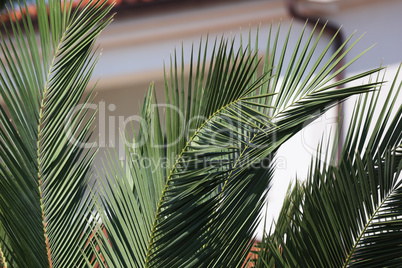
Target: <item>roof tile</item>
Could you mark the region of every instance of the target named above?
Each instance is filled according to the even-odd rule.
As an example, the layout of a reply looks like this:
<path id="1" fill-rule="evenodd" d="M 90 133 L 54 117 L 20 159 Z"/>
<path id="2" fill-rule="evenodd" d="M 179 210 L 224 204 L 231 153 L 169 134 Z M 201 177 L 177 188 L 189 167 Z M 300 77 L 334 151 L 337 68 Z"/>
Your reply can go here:
<path id="1" fill-rule="evenodd" d="M 17 7 L 15 11 L 15 12 L 10 15 L 6 12 L 7 13 L 0 15 L 1 19 L 5 22 L 7 22 L 11 20 L 15 21 L 17 20 L 21 20 L 22 16 L 26 14 L 28 10 L 30 17 L 32 18 L 36 18 L 37 14 L 37 8 L 35 4 L 31 4 L 27 3 L 27 8 L 23 7 L 19 9 Z M 166 2 L 166 0 L 107 0 L 107 4 L 110 5 L 114 3 L 116 7 L 117 6 L 124 4 L 124 6 L 131 6 L 142 5 L 146 4 L 162 2 Z M 73 8 L 75 8 L 79 7 L 81 1 L 79 0 L 73 0 Z M 83 6 L 89 2 L 91 2 L 94 0 L 83 0 L 81 6 Z"/>

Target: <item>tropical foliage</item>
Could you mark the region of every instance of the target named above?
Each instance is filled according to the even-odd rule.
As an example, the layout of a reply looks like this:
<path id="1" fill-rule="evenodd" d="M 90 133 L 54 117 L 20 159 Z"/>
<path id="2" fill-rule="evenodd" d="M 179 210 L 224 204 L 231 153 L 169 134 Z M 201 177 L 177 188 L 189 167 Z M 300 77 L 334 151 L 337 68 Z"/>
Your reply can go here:
<path id="1" fill-rule="evenodd" d="M 376 258 L 393 266 L 398 260 L 398 242 L 399 228 L 399 174 L 401 167 L 401 107 L 396 107 L 399 90 L 395 84 L 377 122 L 373 117 L 379 93 L 369 93 L 381 86 L 380 78 L 371 83 L 368 76 L 377 74 L 381 67 L 338 81 L 333 79 L 362 55 L 345 62 L 346 57 L 357 41 L 350 44 L 351 37 L 334 53 L 329 53 L 334 37 L 321 52 L 318 48 L 324 29 L 306 34 L 304 27 L 296 44 L 288 45 L 291 29 L 287 32 L 284 44 L 279 42 L 280 29 L 270 30 L 264 57 L 259 59 L 256 49 L 244 44 L 238 50 L 234 42 L 226 39 L 216 40 L 212 49 L 202 42 L 191 54 L 189 71 L 184 69 L 184 56 L 173 55 L 169 70 L 165 71 L 165 104 L 158 101 L 152 84 L 146 95 L 141 111 L 142 125 L 127 136 L 134 134 L 134 147 L 126 146 L 126 162 L 117 161 L 112 151 L 107 156 L 96 187 L 89 184 L 94 150 L 81 148 L 91 135 L 92 113 L 79 104 L 97 59 L 93 49 L 96 38 L 111 20 L 107 16 L 111 7 L 99 2 L 84 5 L 74 11 L 67 2 L 49 1 L 48 11 L 45 1 L 37 0 L 39 37 L 35 35 L 33 24 L 29 16 L 4 28 L 0 83 L 4 104 L 0 109 L 0 160 L 0 262 L 9 267 L 64 267 L 77 266 L 134 267 L 243 267 L 252 246 L 255 230 L 275 168 L 275 154 L 284 143 L 321 115 L 350 96 L 360 95 L 339 163 L 336 167 L 329 152 L 327 158 L 314 161 L 307 182 L 290 191 L 281 216 L 272 232 L 268 233 L 260 245 L 256 265 L 274 267 L 332 267 L 356 265 Z M 370 82 L 349 86 L 363 78 Z M 387 255 L 375 254 L 385 247 Z M 91 93 L 83 102 L 90 105 Z M 391 115 L 394 106 L 398 111 Z"/>
<path id="2" fill-rule="evenodd" d="M 305 184 L 297 184 L 289 192 L 280 217 L 272 234 L 266 236 L 260 246 L 258 266 L 267 267 L 399 267 L 402 260 L 401 248 L 402 204 L 401 172 L 402 168 L 402 106 L 400 96 L 400 91 L 402 84 L 398 84 L 396 76 L 383 104 L 379 101 L 380 91 L 368 93 L 360 96 L 356 102 L 354 112 L 346 136 L 344 147 L 338 165 L 331 161 L 330 152 L 312 162 Z"/>
<path id="3" fill-rule="evenodd" d="M 342 61 L 355 43 L 350 44 L 346 52 L 336 51 L 327 62 L 321 62 L 328 51 L 332 41 L 314 58 L 316 49 L 323 30 L 318 33 L 318 38 L 314 39 L 314 33 L 309 34 L 303 46 L 304 29 L 291 52 L 289 63 L 284 67 L 288 46 L 289 30 L 284 47 L 280 51 L 278 44 L 279 29 L 275 34 L 270 32 L 266 51 L 272 53 L 262 61 L 262 72 L 258 67 L 260 62 L 250 48 L 235 50 L 233 43 L 223 39 L 213 45 L 210 69 L 206 69 L 206 46 L 201 45 L 197 55 L 191 55 L 190 77 L 185 81 L 183 67 L 179 70 L 175 54 L 172 60 L 170 73 L 166 72 L 165 87 L 165 101 L 168 105 L 163 120 L 155 107 L 157 103 L 152 86 L 144 101 L 142 115 L 145 120 L 138 132 L 136 141 L 140 146 L 127 149 L 127 164 L 114 163 L 111 156 L 104 170 L 110 170 L 103 182 L 102 221 L 110 237 L 103 236 L 101 251 L 110 267 L 241 267 L 246 261 L 260 213 L 275 167 L 275 154 L 282 144 L 323 113 L 349 96 L 369 92 L 381 84 L 378 80 L 356 86 L 346 86 L 351 82 L 378 72 L 379 68 L 336 82 L 332 79 L 357 59 L 355 58 L 335 70 L 336 65 Z M 354 135 L 350 142 L 354 144 L 368 130 L 370 120 L 364 131 Z M 265 248 L 270 255 L 273 247 L 277 253 L 281 244 L 261 248 L 261 254 Z M 287 266 L 310 267 L 297 260 Z M 363 146 L 364 142 L 356 148 L 345 147 L 353 152 Z M 400 142 L 400 136 L 392 137 L 394 143 Z M 320 177 L 319 166 L 312 175 Z M 319 254 L 330 255 L 324 247 Z M 270 268 L 275 264 L 268 258 Z M 166 159 L 163 166 L 159 159 Z M 390 131 L 396 130 L 392 124 Z M 177 109 L 183 116 L 178 116 Z M 345 225 L 352 224 L 349 220 Z"/>
<path id="4" fill-rule="evenodd" d="M 111 7 L 101 8 L 103 2 L 98 2 L 99 6 L 87 4 L 82 6 L 85 12 L 74 11 L 66 2 L 37 0 L 39 36 L 35 32 L 32 20 L 28 15 L 19 22 L 11 22 L 8 26 L 3 23 L 3 33 L 0 47 L 2 52 L 0 82 L 0 93 L 4 102 L 0 109 L 0 234 L 1 262 L 9 267 L 68 267 L 73 265 L 80 266 L 85 262 L 82 251 L 91 232 L 86 228 L 92 201 L 85 193 L 94 152 L 70 143 L 70 137 L 75 137 L 77 142 L 84 141 L 91 135 L 91 123 L 94 117 L 93 113 L 83 108 L 74 111 L 86 88 L 96 61 L 96 56 L 93 51 L 94 43 L 100 32 L 111 20 L 105 17 Z M 91 94 L 83 103 L 90 103 L 92 98 Z"/>

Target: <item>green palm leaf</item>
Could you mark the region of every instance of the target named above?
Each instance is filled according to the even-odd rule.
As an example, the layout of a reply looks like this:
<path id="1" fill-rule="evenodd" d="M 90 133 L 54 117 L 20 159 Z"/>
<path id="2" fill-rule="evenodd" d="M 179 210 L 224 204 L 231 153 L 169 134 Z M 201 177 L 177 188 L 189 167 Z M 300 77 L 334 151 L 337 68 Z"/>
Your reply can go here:
<path id="1" fill-rule="evenodd" d="M 127 163 L 115 163 L 110 156 L 104 170 L 110 170 L 103 180 L 103 207 L 102 220 L 109 236 L 102 235 L 101 251 L 109 267 L 241 267 L 251 247 L 254 232 L 273 172 L 275 153 L 281 145 L 310 122 L 339 102 L 352 95 L 370 91 L 379 83 L 370 83 L 355 87 L 337 88 L 339 86 L 377 72 L 379 68 L 335 83 L 330 80 L 337 74 L 332 71 L 354 44 L 341 55 L 337 52 L 325 63 L 320 63 L 328 51 L 330 44 L 319 54 L 317 61 L 312 60 L 321 33 L 313 43 L 313 32 L 308 36 L 305 45 L 301 46 L 304 30 L 294 48 L 286 71 L 283 66 L 288 44 L 287 40 L 282 51 L 277 53 L 279 28 L 275 36 L 270 33 L 266 51 L 272 51 L 271 57 L 267 56 L 263 62 L 263 73 L 258 72 L 260 61 L 251 50 L 236 50 L 233 44 L 224 39 L 219 43 L 215 42 L 209 67 L 206 67 L 207 46 L 201 46 L 194 64 L 192 54 L 188 81 L 184 80 L 183 59 L 179 70 L 176 53 L 171 61 L 171 73 L 166 75 L 165 86 L 166 111 L 164 121 L 160 120 L 159 111 L 152 106 L 157 103 L 150 89 L 144 102 L 142 116 L 144 121 L 135 140 L 140 145 L 133 148 L 127 147 Z M 341 72 L 357 59 L 353 59 L 340 68 Z M 285 78 L 281 83 L 280 76 Z M 312 64 L 312 69 L 306 68 Z"/>
<path id="2" fill-rule="evenodd" d="M 269 264 L 279 267 L 399 267 L 402 259 L 401 248 L 401 202 L 402 202 L 400 177 L 402 166 L 400 150 L 402 139 L 402 106 L 399 99 L 401 84 L 397 84 L 398 73 L 383 106 L 378 105 L 379 92 L 371 93 L 360 97 L 356 103 L 353 117 L 350 123 L 339 165 L 335 166 L 327 159 L 319 159 L 312 163 L 306 184 L 301 191 L 304 193 L 301 197 L 291 194 L 293 211 L 282 210 L 288 220 L 279 220 L 275 230 L 261 245 L 263 261 L 258 261 L 261 266 Z M 377 110 L 379 115 L 375 117 Z"/>
<path id="3" fill-rule="evenodd" d="M 5 34 L 0 45 L 4 58 L 1 62 L 0 93 L 5 103 L 0 109 L 0 218 L 1 234 L 0 247 L 10 267 L 63 267 L 82 264 L 84 260 L 81 251 L 88 238 L 84 233 L 86 229 L 86 219 L 91 202 L 85 194 L 94 153 L 83 148 L 78 143 L 85 143 L 90 136 L 94 115 L 85 108 L 75 109 L 83 95 L 96 61 L 93 51 L 94 42 L 102 29 L 109 23 L 111 19 L 104 19 L 110 9 L 102 1 L 80 5 L 81 11 L 72 9 L 72 2 L 48 1 L 37 0 L 38 14 L 39 38 L 36 37 L 32 21 L 29 14 L 19 22 L 11 22 L 11 31 L 4 25 Z M 84 106 L 92 100 L 90 95 L 84 102 Z M 76 143 L 72 143 L 70 138 L 75 138 Z"/>

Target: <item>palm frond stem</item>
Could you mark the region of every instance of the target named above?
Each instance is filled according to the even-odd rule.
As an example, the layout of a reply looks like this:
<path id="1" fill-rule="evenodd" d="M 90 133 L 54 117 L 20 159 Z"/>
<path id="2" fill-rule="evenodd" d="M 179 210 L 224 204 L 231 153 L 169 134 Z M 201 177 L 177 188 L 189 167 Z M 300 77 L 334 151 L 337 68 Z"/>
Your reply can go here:
<path id="1" fill-rule="evenodd" d="M 392 194 L 398 190 L 397 188 L 394 188 L 391 192 L 387 194 L 387 195 L 381 203 L 371 215 L 370 219 L 367 222 L 364 227 L 361 231 L 358 238 L 355 240 L 354 244 L 347 257 L 343 266 L 343 268 L 344 268 L 348 267 L 349 263 L 352 259 L 354 253 L 358 245 L 362 238 L 366 233 L 367 228 L 369 228 L 375 217 L 378 213 L 379 211 Z"/>
<path id="2" fill-rule="evenodd" d="M 152 229 L 147 251 L 146 266 L 149 261 L 149 257 L 151 252 L 152 243 L 155 231 L 157 224 L 157 220 L 160 213 L 161 206 L 162 206 L 166 191 L 167 191 L 169 183 L 173 175 L 174 170 L 176 170 L 180 160 L 185 152 L 190 146 L 192 141 L 197 137 L 201 130 L 211 122 L 214 117 L 218 115 L 229 107 L 239 102 L 241 102 L 246 95 L 244 95 L 222 107 L 215 112 L 206 120 L 202 124 L 194 133 L 190 138 L 183 148 L 181 153 L 177 157 L 175 163 L 172 167 L 170 171 L 169 175 L 166 181 L 164 190 L 163 191 L 160 200 L 158 204 Z"/>
<path id="3" fill-rule="evenodd" d="M 47 226 L 45 214 L 44 209 L 43 199 L 42 184 L 42 163 L 41 159 L 42 157 L 41 142 L 42 130 L 45 122 L 43 122 L 44 114 L 44 107 L 47 97 L 48 89 L 48 85 L 50 81 L 50 76 L 55 65 L 56 59 L 66 32 L 68 31 L 68 26 L 64 31 L 56 50 L 52 58 L 52 60 L 48 70 L 45 84 L 42 95 L 40 108 L 39 112 L 39 116 L 37 144 L 37 151 L 38 173 L 38 185 L 40 197 L 40 204 L 44 234 L 45 241 L 49 264 L 49 267 L 52 268 L 51 252 L 50 247 L 48 235 L 46 226 Z"/>

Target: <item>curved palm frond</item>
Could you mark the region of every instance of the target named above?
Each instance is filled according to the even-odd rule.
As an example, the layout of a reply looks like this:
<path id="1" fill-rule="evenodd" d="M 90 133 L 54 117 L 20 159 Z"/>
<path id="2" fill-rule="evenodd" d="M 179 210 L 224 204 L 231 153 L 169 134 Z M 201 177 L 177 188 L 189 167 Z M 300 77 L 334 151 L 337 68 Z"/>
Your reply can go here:
<path id="1" fill-rule="evenodd" d="M 275 153 L 281 145 L 310 122 L 347 97 L 374 89 L 380 83 L 369 83 L 354 87 L 340 88 L 336 87 L 380 71 L 375 69 L 335 83 L 330 80 L 358 58 L 353 59 L 334 72 L 335 67 L 345 56 L 355 43 L 340 56 L 340 49 L 326 62 L 321 63 L 332 42 L 313 60 L 322 31 L 313 42 L 313 31 L 302 46 L 304 29 L 294 48 L 286 70 L 284 59 L 287 52 L 290 28 L 282 51 L 278 52 L 279 27 L 276 34 L 269 34 L 267 52 L 272 51 L 270 57 L 266 56 L 262 65 L 262 74 L 258 69 L 260 61 L 250 49 L 236 51 L 234 44 L 223 39 L 220 43 L 215 43 L 209 67 L 206 58 L 207 46 L 200 45 L 196 63 L 192 54 L 188 81 L 184 79 L 183 59 L 181 70 L 177 67 L 177 56 L 171 62 L 171 73 L 166 75 L 165 84 L 166 109 L 165 118 L 161 122 L 159 111 L 153 106 L 157 103 L 151 89 L 145 98 L 142 115 L 143 121 L 135 141 L 142 144 L 133 148 L 126 147 L 128 160 L 125 164 L 111 161 L 105 164 L 105 170 L 111 170 L 103 181 L 103 204 L 105 212 L 101 214 L 108 236 L 103 235 L 103 242 L 99 245 L 108 267 L 241 267 L 250 249 L 262 205 L 272 177 Z"/>
<path id="2" fill-rule="evenodd" d="M 96 62 L 96 57 L 93 51 L 94 43 L 101 30 L 109 24 L 110 19 L 105 18 L 111 7 L 106 7 L 104 1 L 90 2 L 85 5 L 81 3 L 80 9 L 72 10 L 72 2 L 51 1 L 37 0 L 39 36 L 35 34 L 33 22 L 28 14 L 19 21 L 11 21 L 9 26 L 3 24 L 0 48 L 2 52 L 0 64 L 0 93 L 4 102 L 0 109 L 0 247 L 9 267 L 63 267 L 83 264 L 85 260 L 81 252 L 87 240 L 86 229 L 90 200 L 85 195 L 94 152 L 79 145 L 87 141 L 91 133 L 91 126 L 94 116 L 85 106 L 91 102 L 91 95 L 85 99 L 82 108 L 76 108 L 86 88 Z"/>
<path id="3" fill-rule="evenodd" d="M 364 95 L 357 100 L 338 167 L 319 158 L 312 164 L 306 185 L 302 186 L 304 195 L 300 198 L 289 197 L 297 201 L 292 205 L 297 208 L 287 215 L 287 223 L 278 225 L 274 233 L 267 237 L 261 247 L 265 263 L 275 264 L 276 267 L 399 267 L 402 259 L 401 249 L 402 203 L 402 190 L 400 177 L 402 168 L 401 154 L 400 150 L 402 142 L 402 105 L 399 98 L 401 85 L 397 83 L 399 69 L 383 106 L 379 104 L 380 91 Z M 263 268 L 262 261 L 259 262 Z"/>

